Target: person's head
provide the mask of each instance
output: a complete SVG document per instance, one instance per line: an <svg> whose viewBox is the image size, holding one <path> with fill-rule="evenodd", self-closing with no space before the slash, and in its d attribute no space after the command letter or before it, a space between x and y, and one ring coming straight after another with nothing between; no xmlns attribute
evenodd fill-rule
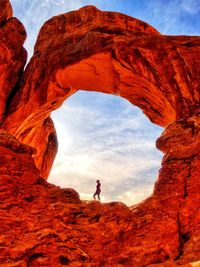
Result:
<svg viewBox="0 0 200 267"><path fill-rule="evenodd" d="M100 181L98 180L95 182L100 183Z"/></svg>

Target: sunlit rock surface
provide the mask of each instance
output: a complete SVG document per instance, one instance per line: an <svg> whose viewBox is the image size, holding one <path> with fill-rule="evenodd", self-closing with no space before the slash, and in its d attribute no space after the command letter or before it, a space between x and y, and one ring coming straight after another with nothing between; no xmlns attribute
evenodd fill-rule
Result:
<svg viewBox="0 0 200 267"><path fill-rule="evenodd" d="M153 263L158 263L154 266L174 266L199 260L200 245L198 241L200 236L199 229L200 212L198 210L200 199L198 192L200 187L196 181L199 174L196 165L198 160L193 157L189 159L185 156L179 157L179 151L167 154L164 160L166 162L152 196L142 203L129 208L121 203L112 203L104 204L94 201L90 202L80 201L78 194L72 189L63 189L48 183L39 176L39 171L35 166L32 156L37 151L33 148L23 145L7 132L0 131L0 171L1 175L0 186L0 207L1 217L0 238L0 266L89 266L148 266ZM187 134L191 134L189 128L183 129L181 125L177 125L179 135L179 141L184 140ZM184 181L189 171L189 167L192 174L188 183ZM165 133L158 142L163 149L162 139L167 137L169 133ZM191 144L194 149L192 154L197 152L199 144ZM175 136L170 133L169 143L174 141ZM169 265L161 265L162 262Z"/></svg>
<svg viewBox="0 0 200 267"><path fill-rule="evenodd" d="M1 70L0 93L1 97L0 166L0 208L1 216L0 239L0 266L10 267L15 266L118 266L136 267L149 266L197 266L200 256L200 198L199 194L200 188L200 112L199 108L200 68L200 37L176 36L164 36L145 23L118 13L102 12L93 7L88 7L53 18L44 25L39 34L33 57L21 77L23 67L25 63L26 53L22 46L26 35L23 27L17 19L11 18L12 12L8 1L0 0L0 28ZM166 128L157 142L157 146L164 154L161 170L152 195L142 203L129 208L121 203L102 204L98 202L81 202L78 195L73 189L61 189L45 181L51 168L57 149L57 139L53 123L50 118L51 111L57 108L73 93L79 89L92 90L106 93L120 95L141 108L151 121Z"/></svg>
<svg viewBox="0 0 200 267"><path fill-rule="evenodd" d="M53 18L46 22L40 31L35 47L33 56L23 76L19 90L9 106L6 118L3 125L21 141L26 143L27 132L31 135L30 131L41 133L41 123L49 116L51 111L57 108L73 93L80 89L91 90L122 96L142 109L151 121L161 126L166 126L177 119L197 113L199 109L199 89L200 37L178 36L166 36L162 35L149 25L136 19L117 13L100 11L94 7L86 7L75 12L71 12ZM34 139L30 144L38 149L40 156L36 161L37 167L41 166L46 150L45 146L40 147ZM47 178L50 167L42 171ZM47 147L49 141L45 141ZM53 162L49 159L49 165Z"/></svg>

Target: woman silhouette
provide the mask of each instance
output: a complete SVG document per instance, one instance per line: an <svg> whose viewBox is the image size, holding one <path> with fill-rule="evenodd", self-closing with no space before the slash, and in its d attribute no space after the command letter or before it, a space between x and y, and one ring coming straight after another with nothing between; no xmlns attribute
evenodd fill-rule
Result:
<svg viewBox="0 0 200 267"><path fill-rule="evenodd" d="M100 200L101 186L101 184L99 180L97 180L96 183L97 183L96 187L96 191L93 196L93 197L96 201L96 195L97 195L99 202Z"/></svg>

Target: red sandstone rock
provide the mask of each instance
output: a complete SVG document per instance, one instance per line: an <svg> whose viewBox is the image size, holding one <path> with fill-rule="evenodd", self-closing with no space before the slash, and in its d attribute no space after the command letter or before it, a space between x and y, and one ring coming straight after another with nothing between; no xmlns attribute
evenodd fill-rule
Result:
<svg viewBox="0 0 200 267"><path fill-rule="evenodd" d="M12 9L9 1L4 0L0 0L0 122L1 124L7 110L10 99L14 96L16 88L15 87L22 73L27 57L25 49L23 48L23 44L26 37L26 33L24 28L22 24L16 18L12 18Z"/></svg>
<svg viewBox="0 0 200 267"><path fill-rule="evenodd" d="M35 47L34 55L29 64L24 75L20 88L10 106L4 126L22 142L27 142L24 138L26 132L34 128L35 133L45 118L49 117L51 111L57 108L73 93L80 89L93 91L93 90L121 96L125 98L142 109L151 120L158 125L165 126L177 119L199 112L199 83L200 45L200 37L180 36L165 36L160 34L149 25L136 19L117 13L100 11L93 7L87 7L74 12L67 13L53 18L44 24L39 34ZM46 148L42 147L38 152L42 157ZM38 167L41 166L42 159L37 159L36 163ZM31 145L38 148L38 144L33 141Z"/></svg>
<svg viewBox="0 0 200 267"><path fill-rule="evenodd" d="M41 30L36 44L34 54L21 80L20 86L15 86L16 92L12 91L17 80L25 58L22 46L25 35L24 29L16 19L9 19L0 29L2 46L2 53L10 63L15 58L19 67L14 75L8 74L8 64L1 72L5 76L0 91L2 95L1 101L4 106L1 113L5 115L2 127L9 132L0 131L0 210L2 223L0 230L0 267L21 266L84 266L99 267L124 266L131 267L154 266L192 266L184 264L199 261L200 257L200 203L200 169L200 131L199 94L200 38L184 36L164 36L145 23L118 13L102 12L93 7L88 7L56 17L46 23ZM92 90L120 95L141 108L153 122L166 127L165 131L157 141L157 147L165 154L153 195L142 203L129 208L120 203L103 204L96 202L81 202L78 195L73 189L62 189L46 182L41 176L47 177L57 149L56 135L53 124L49 116L51 111L59 107L67 97L79 89ZM14 79L9 88L11 95L6 93L10 76ZM6 54L7 49L16 55L12 58ZM16 34L20 39L13 38ZM38 168L34 164L34 157Z"/></svg>
<svg viewBox="0 0 200 267"><path fill-rule="evenodd" d="M4 23L10 18L13 16L13 13L11 5L9 0L0 0L0 25Z"/></svg>
<svg viewBox="0 0 200 267"><path fill-rule="evenodd" d="M179 228L180 248L180 253L176 260L178 264L189 262L198 261L200 258L200 243L198 242L200 233L199 223L200 217L199 207L200 199L199 193L200 189L200 130L200 117L199 116L193 116L187 119L183 119L174 123L169 125L162 135L157 141L157 145L165 154L162 164L163 166L160 172L159 179L154 190L154 196L175 198L178 200L177 215ZM168 210L175 211L174 206L168 205Z"/></svg>
<svg viewBox="0 0 200 267"><path fill-rule="evenodd" d="M30 144L37 144L37 152L34 156L35 163L36 161L37 163L37 167L41 170L40 174L43 178L47 178L56 155L58 146L57 137L53 122L50 117L49 117L44 120L44 122L42 119L40 124L37 124L37 129L36 127L30 128L24 133L23 139L23 143ZM41 115L43 115L42 112Z"/></svg>
<svg viewBox="0 0 200 267"><path fill-rule="evenodd" d="M200 249L198 240L200 236L199 219L200 214L198 210L200 199L198 192L200 185L196 180L199 176L196 167L197 158L180 157L179 153L182 148L181 145L175 154L174 150L166 154L160 176L153 195L141 204L128 208L123 203L114 203L102 204L96 201L88 202L80 201L78 194L72 189L62 189L48 183L38 175L40 171L36 168L32 156L37 151L27 146L23 145L8 133L0 131L0 210L2 224L0 230L0 263L1 267L22 266L95 266L128 266L138 267L147 266L179 266L186 263L198 261ZM162 139L169 137L169 143L176 142L176 136L179 135L179 143L190 132L190 128L181 127L177 123L173 125L174 135L167 129L158 142L158 146L164 150L164 143ZM191 175L187 182L188 175L187 168L183 165L191 163ZM198 149L199 145L197 140L195 146L191 139L191 145ZM198 117L193 119L199 121Z"/></svg>

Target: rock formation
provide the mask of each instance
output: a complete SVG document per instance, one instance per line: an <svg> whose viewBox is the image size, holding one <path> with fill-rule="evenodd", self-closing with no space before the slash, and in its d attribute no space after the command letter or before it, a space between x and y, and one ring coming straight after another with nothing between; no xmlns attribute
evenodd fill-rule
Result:
<svg viewBox="0 0 200 267"><path fill-rule="evenodd" d="M9 1L0 0L0 49L1 53L0 66L1 70L0 95L1 106L0 115L1 120L0 143L0 198L2 225L0 229L0 263L1 267L22 266L117 266L137 267L148 266L179 266L200 260L200 197L198 193L200 189L200 131L200 107L199 103L200 85L200 37L180 36L164 36L146 23L119 13L103 12L91 6L55 17L45 23L40 32L35 46L34 55L23 73L26 57L23 43L26 35L23 27L17 19L13 18ZM101 204L97 202L81 202L78 195L73 189L61 189L45 181L51 168L57 149L56 133L50 117L51 111L57 108L72 94L81 89L115 94L125 98L142 109L152 122L166 128L157 142L157 146L164 154L161 170L152 195L142 203L129 208L121 203Z"/></svg>
<svg viewBox="0 0 200 267"><path fill-rule="evenodd" d="M26 37L26 33L24 27L18 19L12 17L12 9L9 0L1 0L0 3L0 124L2 124L6 110L10 100L15 94L15 87L22 73L27 57L25 49L23 48L23 44Z"/></svg>
<svg viewBox="0 0 200 267"><path fill-rule="evenodd" d="M12 7L9 1L10 0L1 0L0 13L0 25L4 24L9 18L12 18L13 14Z"/></svg>
<svg viewBox="0 0 200 267"><path fill-rule="evenodd" d="M51 111L59 107L68 97L79 89L91 90L118 95L125 98L142 109L152 122L164 126L183 117L192 115L199 110L199 57L200 49L199 45L200 37L178 36L163 36L150 26L143 22L121 14L109 12L102 12L93 7L87 7L79 10L55 17L45 23L40 32L35 47L34 54L22 78L19 90L11 102L7 111L7 115L3 125L22 142L27 143L26 138L27 134L31 135L30 131L37 132L41 131L41 125L45 119L49 117ZM40 157L36 161L37 167L41 166L47 148L43 145L39 152ZM28 144L38 148L38 144L34 139L31 143L28 137ZM46 170L42 170L47 178L50 166ZM46 146L48 146L48 138L46 138ZM54 160L49 160L50 165Z"/></svg>

